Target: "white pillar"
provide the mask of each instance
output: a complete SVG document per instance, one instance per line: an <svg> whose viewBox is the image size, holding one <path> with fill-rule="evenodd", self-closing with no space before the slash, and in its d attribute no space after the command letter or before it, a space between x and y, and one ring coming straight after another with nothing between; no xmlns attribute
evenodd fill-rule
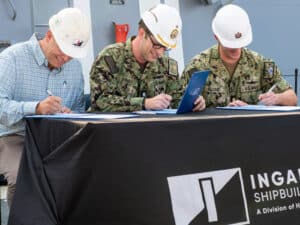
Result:
<svg viewBox="0 0 300 225"><path fill-rule="evenodd" d="M92 30L91 17L90 0L84 0L86 1L78 0L73 0L73 5L75 8L79 8L88 18L90 22L91 26L90 28L91 32L90 40L88 44L88 53L86 57L82 59L80 59L81 65L82 63L83 72L85 83L84 91L86 94L90 93L89 73L93 62L94 60L94 54Z"/></svg>
<svg viewBox="0 0 300 225"><path fill-rule="evenodd" d="M169 52L169 56L177 60L178 64L178 69L180 76L184 68L184 58L182 42L182 31L178 37L177 47ZM180 12L179 4L179 0L165 0L164 3L168 5L172 6L178 10ZM183 25L184 27L184 24Z"/></svg>

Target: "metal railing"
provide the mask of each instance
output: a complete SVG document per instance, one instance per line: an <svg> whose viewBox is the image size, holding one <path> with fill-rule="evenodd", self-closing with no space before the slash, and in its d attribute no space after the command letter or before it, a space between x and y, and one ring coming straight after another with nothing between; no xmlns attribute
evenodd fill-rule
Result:
<svg viewBox="0 0 300 225"><path fill-rule="evenodd" d="M282 76L292 85L294 90L297 95L298 91L298 68L295 68L294 73L295 74L288 74Z"/></svg>

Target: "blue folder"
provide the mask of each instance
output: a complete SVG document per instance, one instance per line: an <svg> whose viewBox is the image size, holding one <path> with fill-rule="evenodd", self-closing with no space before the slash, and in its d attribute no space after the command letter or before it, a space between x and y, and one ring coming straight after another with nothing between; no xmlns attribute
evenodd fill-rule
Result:
<svg viewBox="0 0 300 225"><path fill-rule="evenodd" d="M190 112L191 112L194 106L194 103L201 93L206 83L207 78L210 72L209 70L204 70L206 71L198 71L193 73L189 81L188 85L182 98L176 113L179 114Z"/></svg>
<svg viewBox="0 0 300 225"><path fill-rule="evenodd" d="M189 112L191 112L194 107L194 103L195 101L202 92L203 89L206 83L207 78L210 72L210 70L207 70L203 71L198 71L193 73L186 88L185 92L183 95L178 108L176 109L153 110L136 111L135 113L140 114L181 114Z"/></svg>

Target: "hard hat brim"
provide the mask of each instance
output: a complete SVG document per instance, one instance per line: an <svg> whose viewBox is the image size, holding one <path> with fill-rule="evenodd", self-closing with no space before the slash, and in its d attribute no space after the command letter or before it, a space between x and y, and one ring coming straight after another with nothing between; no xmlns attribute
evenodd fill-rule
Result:
<svg viewBox="0 0 300 225"><path fill-rule="evenodd" d="M79 48L75 46L71 45L68 43L64 43L63 40L56 40L56 42L58 45L61 51L65 54L73 58L82 58L86 57L88 50L88 43L85 43L85 46Z"/></svg>
<svg viewBox="0 0 300 225"><path fill-rule="evenodd" d="M175 48L177 43L177 40L172 40L168 38L162 36L158 34L163 32L159 29L159 27L155 24L155 20L152 18L153 16L154 15L147 11L142 15L142 19L147 27L150 31L154 37L157 41L168 49L173 48Z"/></svg>

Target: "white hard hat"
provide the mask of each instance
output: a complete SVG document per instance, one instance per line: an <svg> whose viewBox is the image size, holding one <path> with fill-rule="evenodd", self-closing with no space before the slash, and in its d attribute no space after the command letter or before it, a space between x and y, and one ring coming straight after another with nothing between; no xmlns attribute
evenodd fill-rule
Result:
<svg viewBox="0 0 300 225"><path fill-rule="evenodd" d="M245 10L236 5L230 4L221 8L217 13L215 17L212 22L212 29L215 35L216 35L223 46L229 48L241 48L246 46L252 42L252 30L248 15Z"/></svg>
<svg viewBox="0 0 300 225"><path fill-rule="evenodd" d="M159 4L142 14L142 19L143 21L152 34L158 42L167 48L175 48L177 44L177 38L180 32L181 32L182 24L181 18L178 11L174 8L164 4Z"/></svg>
<svg viewBox="0 0 300 225"><path fill-rule="evenodd" d="M53 35L55 40L62 52L69 56L73 58L82 58L86 56L88 48L87 44L89 40L90 36L90 25L86 16L82 14L80 10L76 8L65 8L57 13L57 14L52 16L49 20L49 28Z"/></svg>

